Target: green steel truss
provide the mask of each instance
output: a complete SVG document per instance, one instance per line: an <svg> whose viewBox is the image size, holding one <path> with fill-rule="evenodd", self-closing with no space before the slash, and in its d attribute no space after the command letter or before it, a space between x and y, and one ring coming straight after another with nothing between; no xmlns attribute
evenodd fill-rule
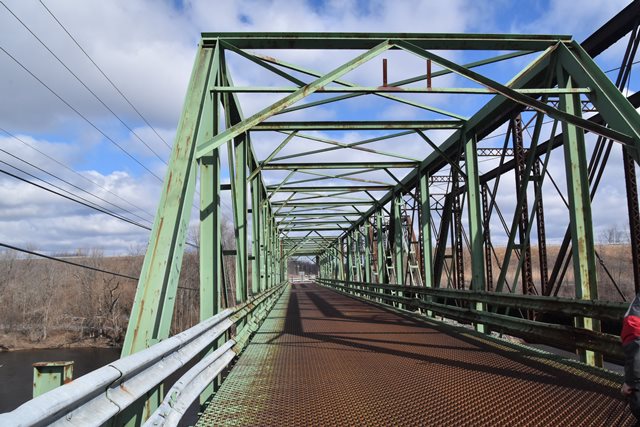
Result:
<svg viewBox="0 0 640 427"><path fill-rule="evenodd" d="M382 290L395 298L400 309L413 293L401 290L406 286L557 296L558 273L551 282L548 271L532 276L531 247L538 241L537 257L545 256L542 190L549 191L549 156L564 158L569 242L565 248L573 262L573 298L581 300L598 300L597 258L591 212L593 184L587 165L587 139L594 135L604 142L620 144L636 164L640 158L640 117L636 111L637 97L627 98L597 66L584 48L567 36L552 35L204 33L199 46L134 303L122 355L133 353L169 337L183 254L194 202L199 201L200 265L200 318L204 319L286 280L288 258L306 256L316 258L322 279L382 284ZM367 120L315 120L314 111L335 111L330 117L348 118L346 101L367 106L369 99L413 109L415 120L395 120L373 115ZM349 52L351 58L322 72L280 60L271 51L299 49ZM427 73L390 83L380 60L393 53L424 63ZM480 107L474 112L444 110L434 96L461 96ZM253 66L252 76L263 73L266 77L254 86L235 87L230 71ZM230 196L235 251L222 239L223 200ZM513 179L518 174L517 187L510 187L512 209L499 212L498 183ZM352 83L362 68L378 70L381 86ZM442 51L459 52L458 58L471 49L486 59L460 64L441 55ZM510 61L527 64L507 82L494 71ZM601 324L594 318L575 316L575 326L597 333ZM498 253L493 244L498 215L503 221L505 247ZM244 116L241 104L267 95L267 103ZM485 297L466 305L471 312L491 312ZM594 364L601 362L598 352L579 350L585 361ZM478 157L493 153L493 166L489 171ZM233 253L233 273L224 270L226 253ZM586 104L598 114L583 118L582 111ZM537 314L531 310L522 315L532 320ZM423 301L441 298L428 293ZM478 330L489 330L481 323L475 323ZM546 258L535 265L548 267ZM406 149L419 143L420 151ZM344 138L349 131L358 138Z"/></svg>

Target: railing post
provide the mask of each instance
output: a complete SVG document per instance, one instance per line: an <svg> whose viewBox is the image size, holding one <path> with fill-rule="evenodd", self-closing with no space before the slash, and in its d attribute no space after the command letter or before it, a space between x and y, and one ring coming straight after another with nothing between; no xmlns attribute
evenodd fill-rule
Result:
<svg viewBox="0 0 640 427"><path fill-rule="evenodd" d="M60 361L58 362L39 362L33 363L33 396L34 398L65 384L70 383L73 379L73 361Z"/></svg>

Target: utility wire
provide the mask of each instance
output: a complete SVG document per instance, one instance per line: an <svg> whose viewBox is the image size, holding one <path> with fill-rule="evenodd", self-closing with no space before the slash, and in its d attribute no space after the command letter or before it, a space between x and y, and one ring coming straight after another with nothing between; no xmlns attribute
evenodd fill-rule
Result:
<svg viewBox="0 0 640 427"><path fill-rule="evenodd" d="M48 7L44 4L42 0L38 0L44 8L59 25L70 38L96 68L102 75L121 96L128 104L154 132L163 143L169 148L171 148L171 146L158 132L149 122L144 116L133 104L115 84L105 73L79 43L70 33L67 29L58 19Z"/></svg>
<svg viewBox="0 0 640 427"><path fill-rule="evenodd" d="M154 215L125 199L97 182L83 175L77 171L39 149L28 143L23 140L15 135L0 127L0 131L4 133L47 158L88 182L96 186L109 193L133 207L148 215L152 218L154 218Z"/></svg>
<svg viewBox="0 0 640 427"><path fill-rule="evenodd" d="M619 69L623 67L620 66L620 67L613 68L606 71L604 71L604 73L608 73L619 70ZM633 61L631 65L635 65L639 63L640 63L640 60L634 62Z"/></svg>
<svg viewBox="0 0 640 427"><path fill-rule="evenodd" d="M112 275L128 279L137 281L139 278L98 268L94 267L55 257L32 251L22 248L17 247L0 242L0 246L16 251L40 257L59 262L74 266L83 268L94 271Z"/></svg>
<svg viewBox="0 0 640 427"><path fill-rule="evenodd" d="M41 189L82 205L89 208L139 227L151 231L150 227L144 225L93 204L89 201L79 196L75 195L76 198L61 193L14 174L4 170L0 169L0 173L4 174L13 178L29 184ZM13 166L1 160L0 163L7 165L33 178L41 180L38 177ZM46 181L44 182L61 191L67 191Z"/></svg>
<svg viewBox="0 0 640 427"><path fill-rule="evenodd" d="M0 151L15 159L32 167L56 179L61 181L70 186L90 195L91 196L100 200L134 216L145 222L152 223L148 219L144 218L129 210L120 206L110 202L101 197L82 188L66 180L55 175L40 167L20 158L5 150L0 147ZM12 165L8 164L11 167L24 173L26 172ZM80 198L81 197L66 190L63 190L66 192ZM54 186L54 185L40 178L37 178L50 185ZM101 206L96 203L95 206ZM87 199L81 198L85 201Z"/></svg>
<svg viewBox="0 0 640 427"><path fill-rule="evenodd" d="M0 0L0 4L33 36L70 74L102 105L124 126L158 158L162 162L167 166L167 162L157 153L120 117L81 79L33 32L4 2Z"/></svg>
<svg viewBox="0 0 640 427"><path fill-rule="evenodd" d="M92 127L122 151L144 169L162 183L163 180L131 154L124 148L99 128L94 123L81 113L67 101L39 78L16 58L0 45L0 50L10 58L32 77L47 89L55 96L78 115Z"/></svg>
<svg viewBox="0 0 640 427"><path fill-rule="evenodd" d="M4 170L0 169L0 173L4 174L13 178L31 185L79 204L128 223L149 231L153 230L151 228L125 217L96 205L89 201L79 196L69 192L55 185L41 179L36 176L24 171L1 160L0 162L13 168L31 177L39 180L58 189L74 196L82 200L66 195L14 174ZM199 248L199 246L193 243L187 242L185 244L194 248ZM87 201L86 203L82 201L83 200Z"/></svg>

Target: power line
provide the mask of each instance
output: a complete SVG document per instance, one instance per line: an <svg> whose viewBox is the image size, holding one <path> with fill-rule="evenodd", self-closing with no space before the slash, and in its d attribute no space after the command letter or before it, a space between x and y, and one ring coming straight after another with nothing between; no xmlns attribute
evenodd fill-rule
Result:
<svg viewBox="0 0 640 427"><path fill-rule="evenodd" d="M45 49L91 94L102 105L124 126L158 158L162 162L166 165L168 163L158 154L123 120L81 79L37 36L7 5L2 1L0 0L0 3Z"/></svg>
<svg viewBox="0 0 640 427"><path fill-rule="evenodd" d="M91 202L76 195L73 196L83 200L79 200L75 198L61 193L14 174L4 170L0 169L0 173L1 173L46 191L82 205L89 208L121 220L144 229L151 231L151 228L110 211L95 205ZM57 189L72 194L65 190L53 184L47 182L29 173L7 163L1 160L0 162L17 170L33 178L40 180Z"/></svg>
<svg viewBox="0 0 640 427"><path fill-rule="evenodd" d="M36 176L31 174L1 160L0 162L17 170L31 177L39 180L60 190L86 201L86 203L73 197L61 193L14 174L4 170L0 169L0 173L31 185L56 195L107 215L144 229L148 231L152 230L151 228L125 217L96 205L79 196L69 192ZM194 248L199 248L199 246L193 243L187 241L185 244Z"/></svg>
<svg viewBox="0 0 640 427"><path fill-rule="evenodd" d="M102 75L121 96L128 104L154 132L163 143L170 149L171 145L167 143L153 126L149 122L145 117L133 104L115 84L105 73L79 43L70 33L67 29L58 19L48 7L44 4L42 0L38 0L44 8L59 25L70 38L96 68Z"/></svg>
<svg viewBox="0 0 640 427"><path fill-rule="evenodd" d="M24 145L39 153L43 156L54 162L78 176L86 181L95 185L105 191L109 193L133 207L148 215L153 219L154 215L127 200L105 187L83 175L69 166L30 144L15 135L0 127L0 131L3 132L12 138L18 141Z"/></svg>
<svg viewBox="0 0 640 427"><path fill-rule="evenodd" d="M56 179L61 181L70 186L90 195L91 196L111 205L136 217L143 221L150 223L151 221L148 220L127 209L108 201L101 197L82 188L55 175L40 167L20 158L9 152L1 148L0 147L0 152L2 152L21 162L26 164ZM24 173L27 173L14 166L9 164L11 167ZM53 186L54 185L41 179L44 182L48 184ZM69 194L74 194L70 192L65 190L64 190ZM87 199L81 198L85 201ZM96 206L100 206L97 203ZM74 196L81 197L76 195Z"/></svg>
<svg viewBox="0 0 640 427"><path fill-rule="evenodd" d="M99 128L90 120L52 89L47 85L24 65L16 58L0 45L0 50L10 58L32 77L36 80L67 106L72 110L92 127L117 147L160 182L163 182L163 180L131 154L124 148Z"/></svg>
<svg viewBox="0 0 640 427"><path fill-rule="evenodd" d="M623 67L620 66L620 67L613 68L606 71L604 71L604 73L608 73L619 70L619 69ZM631 65L635 65L639 63L640 63L640 60L634 62L633 61Z"/></svg>
<svg viewBox="0 0 640 427"><path fill-rule="evenodd" d="M17 247L0 242L0 246L16 251L40 257L59 262L78 267L83 268L94 271L112 275L124 278L137 281L139 278L98 268L90 266L51 256L29 250L22 248Z"/></svg>

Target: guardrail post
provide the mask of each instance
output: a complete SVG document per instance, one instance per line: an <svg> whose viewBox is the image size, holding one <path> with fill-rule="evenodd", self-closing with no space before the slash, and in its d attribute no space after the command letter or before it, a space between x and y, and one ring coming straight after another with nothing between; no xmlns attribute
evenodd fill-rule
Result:
<svg viewBox="0 0 640 427"><path fill-rule="evenodd" d="M33 397L36 397L72 381L73 377L73 361L58 361L54 362L39 362L33 363Z"/></svg>

